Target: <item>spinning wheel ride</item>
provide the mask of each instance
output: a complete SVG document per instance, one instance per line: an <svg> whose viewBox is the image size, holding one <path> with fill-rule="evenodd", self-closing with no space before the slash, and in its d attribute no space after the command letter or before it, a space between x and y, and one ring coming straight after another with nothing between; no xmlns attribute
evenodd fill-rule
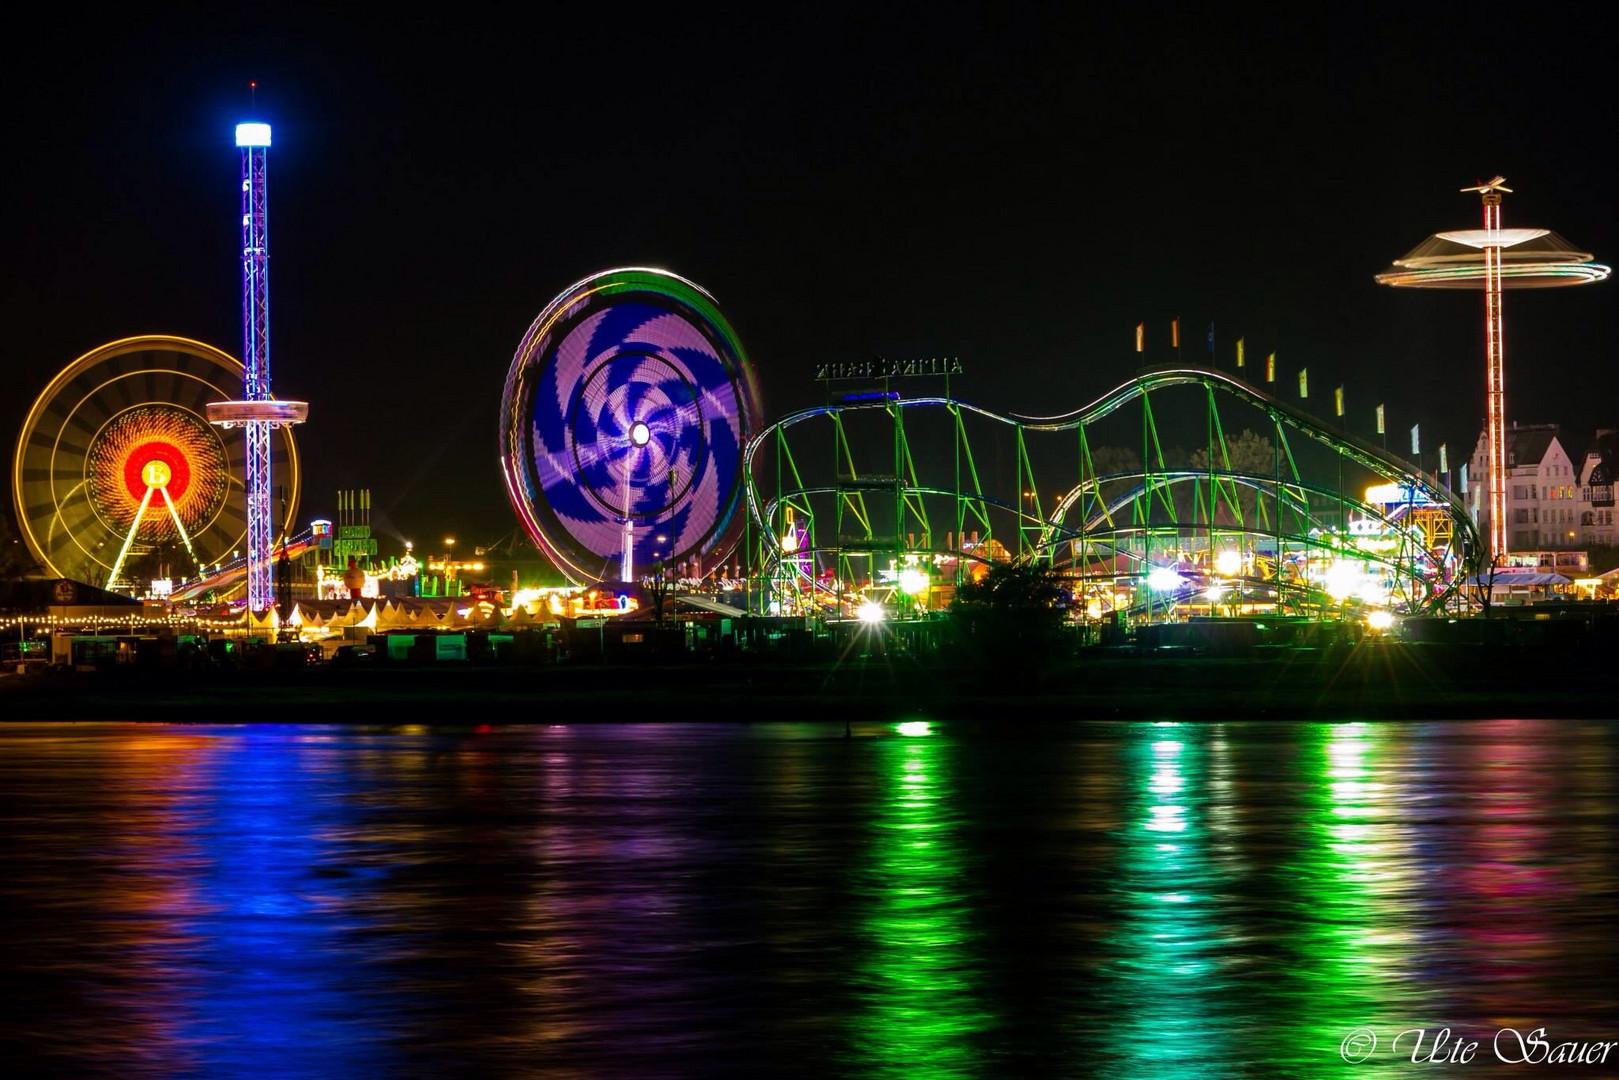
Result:
<svg viewBox="0 0 1619 1080"><path fill-rule="evenodd" d="M708 293L690 281L658 269L616 269L593 275L565 290L536 318L512 360L501 405L500 452L508 494L531 540L575 582L635 579L636 568L656 563L705 571L731 553L744 526L742 454L759 425L761 408L755 376L738 340Z"/></svg>
<svg viewBox="0 0 1619 1080"><path fill-rule="evenodd" d="M51 381L31 408L20 434L13 469L13 499L24 540L34 558L53 576L78 578L113 588L127 584L131 562L144 555L162 550L186 577L242 548L245 535L244 450L238 440L225 441L207 419L206 405L234 395L242 380L242 364L220 350L189 339L145 335L113 342L79 357ZM272 443L272 457L287 486L283 531L295 516L299 489L298 457L290 429L280 428Z"/></svg>

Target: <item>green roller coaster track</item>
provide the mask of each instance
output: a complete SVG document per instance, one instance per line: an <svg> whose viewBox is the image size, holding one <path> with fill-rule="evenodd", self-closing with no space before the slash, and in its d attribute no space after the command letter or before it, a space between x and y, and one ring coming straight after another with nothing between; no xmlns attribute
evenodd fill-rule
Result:
<svg viewBox="0 0 1619 1080"><path fill-rule="evenodd" d="M1370 442L1220 371L1175 365L1143 372L1079 411L1047 418L1004 415L949 397L870 395L793 412L768 427L749 445L744 461L750 517L748 561L763 576L768 610L836 614L877 590L896 599L901 568L937 598L997 560L1049 564L1066 576L1082 611L1091 618L1174 619L1190 614L1291 613L1328 618L1379 606L1402 612L1435 611L1465 603L1460 582L1475 569L1481 543L1463 502L1432 474ZM1362 497L1362 482L1400 493L1400 502ZM1191 452L1165 448L1168 430L1195 444Z"/></svg>

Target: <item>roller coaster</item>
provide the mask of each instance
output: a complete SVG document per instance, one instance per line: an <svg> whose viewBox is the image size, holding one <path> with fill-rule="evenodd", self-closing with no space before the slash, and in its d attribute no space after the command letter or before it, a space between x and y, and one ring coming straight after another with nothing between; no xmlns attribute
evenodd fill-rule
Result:
<svg viewBox="0 0 1619 1080"><path fill-rule="evenodd" d="M228 596L240 588L245 581L249 570L249 559L239 555L175 586L170 596L171 602L182 603L195 602L209 595ZM319 539L310 528L295 536L283 538L273 546L271 553L273 558L297 559L319 544Z"/></svg>
<svg viewBox="0 0 1619 1080"><path fill-rule="evenodd" d="M1461 586L1483 550L1464 503L1437 476L1336 424L1219 370L1173 364L1144 370L1080 410L1053 417L1006 415L945 396L906 397L887 390L854 394L781 417L749 443L744 459L749 517L746 558L764 577L767 610L840 616L879 601L895 613L942 606L957 587L999 563L1045 564L1063 576L1076 606L1088 620L1161 621L1200 615L1297 615L1324 619L1380 611L1411 613L1457 609L1468 601Z"/></svg>

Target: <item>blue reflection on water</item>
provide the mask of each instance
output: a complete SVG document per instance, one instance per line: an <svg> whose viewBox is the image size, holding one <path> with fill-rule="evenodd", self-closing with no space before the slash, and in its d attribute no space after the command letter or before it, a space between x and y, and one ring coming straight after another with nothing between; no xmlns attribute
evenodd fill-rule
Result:
<svg viewBox="0 0 1619 1080"><path fill-rule="evenodd" d="M333 787L331 754L313 736L289 740L286 730L250 730L216 739L216 753L195 760L186 781L200 797L189 825L178 831L192 851L182 872L193 881L193 901L174 929L188 941L193 984L173 1007L180 1018L176 1044L202 1057L209 1075L262 1074L268 1066L276 1076L357 1076L386 1074L392 1064L368 1006L368 986L358 935L364 916L352 899L365 867L344 855L344 827L354 816L343 786Z"/></svg>

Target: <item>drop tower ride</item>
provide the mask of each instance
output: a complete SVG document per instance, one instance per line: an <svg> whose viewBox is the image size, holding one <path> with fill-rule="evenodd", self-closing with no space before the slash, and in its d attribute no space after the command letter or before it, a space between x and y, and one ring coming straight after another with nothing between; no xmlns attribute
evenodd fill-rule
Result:
<svg viewBox="0 0 1619 1080"><path fill-rule="evenodd" d="M275 603L273 548L274 540L270 438L272 428L305 421L308 403L272 399L270 378L267 200L267 152L271 142L271 125L261 122L244 122L236 126L236 145L240 148L242 169L241 207L243 298L243 400L212 403L206 408L210 422L226 428L242 426L246 434L247 542L247 607L252 612L263 612Z"/></svg>

